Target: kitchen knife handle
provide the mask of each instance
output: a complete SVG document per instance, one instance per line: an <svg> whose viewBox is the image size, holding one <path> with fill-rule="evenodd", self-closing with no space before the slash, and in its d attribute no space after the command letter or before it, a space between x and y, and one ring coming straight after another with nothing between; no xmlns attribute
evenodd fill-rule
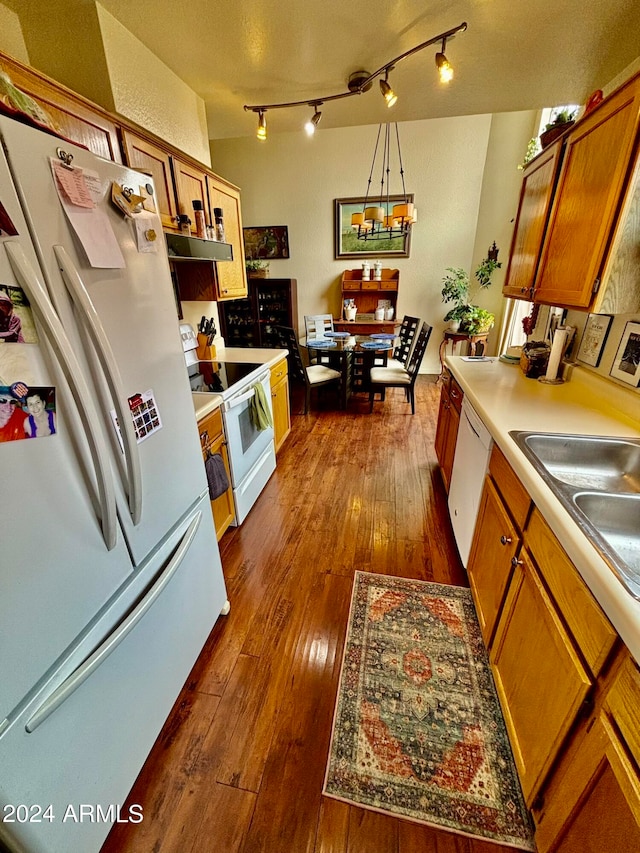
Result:
<svg viewBox="0 0 640 853"><path fill-rule="evenodd" d="M96 412L80 366L76 358L63 326L51 302L46 289L28 260L21 245L16 241L8 241L4 244L10 264L18 281L22 287L64 373L76 405L90 451L95 471L100 509L99 518L105 545L109 551L115 547L117 539L117 518L115 492L107 453Z"/></svg>
<svg viewBox="0 0 640 853"><path fill-rule="evenodd" d="M115 408L123 444L128 482L127 489L130 514L134 525L139 524L142 516L142 478L140 456L128 400L125 395L119 369L102 323L84 284L70 257L63 246L56 244L53 248L63 280L77 310L83 324L89 333L104 374Z"/></svg>

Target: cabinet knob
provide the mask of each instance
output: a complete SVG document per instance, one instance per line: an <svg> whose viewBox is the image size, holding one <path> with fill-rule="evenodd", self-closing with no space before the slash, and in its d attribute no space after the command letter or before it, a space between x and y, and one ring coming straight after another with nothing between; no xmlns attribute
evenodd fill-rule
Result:
<svg viewBox="0 0 640 853"><path fill-rule="evenodd" d="M512 538L508 536L503 535L500 537L500 541L503 546L512 543Z"/></svg>
<svg viewBox="0 0 640 853"><path fill-rule="evenodd" d="M511 561L511 563L512 567L516 568L517 566L521 566L523 565L523 561L514 556Z"/></svg>

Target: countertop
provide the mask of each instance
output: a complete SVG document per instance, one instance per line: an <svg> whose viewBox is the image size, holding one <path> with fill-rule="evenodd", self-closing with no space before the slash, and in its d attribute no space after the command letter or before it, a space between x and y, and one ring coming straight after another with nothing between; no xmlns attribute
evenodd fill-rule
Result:
<svg viewBox="0 0 640 853"><path fill-rule="evenodd" d="M217 348L215 361L233 361L243 363L257 363L272 367L288 354L288 350L272 348L255 348L222 347ZM204 392L192 392L192 399L197 422L220 406L223 400L218 395Z"/></svg>
<svg viewBox="0 0 640 853"><path fill-rule="evenodd" d="M518 365L505 364L496 359L471 362L460 356L447 356L445 362L488 429L595 597L635 659L640 665L640 602L631 596L510 436L509 430L519 430L633 437L640 438L640 398L636 392L626 390L580 367L575 368L569 381L560 385L547 385L524 376Z"/></svg>

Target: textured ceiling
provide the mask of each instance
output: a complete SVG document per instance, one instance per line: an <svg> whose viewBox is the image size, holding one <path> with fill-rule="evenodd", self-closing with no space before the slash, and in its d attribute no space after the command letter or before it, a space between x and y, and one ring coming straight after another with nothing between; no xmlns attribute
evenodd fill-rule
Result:
<svg viewBox="0 0 640 853"><path fill-rule="evenodd" d="M255 133L256 116L243 110L243 105L312 99L346 90L346 81L353 71L363 68L371 72L405 51L465 21L469 28L447 44L446 53L455 69L454 81L444 88L437 80L434 62L435 46L405 59L389 77L399 97L396 107L387 111L376 83L369 93L324 105L321 128L374 123L389 119L404 120L541 108L566 103L583 103L594 89L602 87L640 55L640 17L637 0L485 0L374 0L356 5L339 0L191 0L100 0L100 4L205 100L210 138L242 136ZM301 108L270 111L267 117L270 133L299 129L312 111Z"/></svg>

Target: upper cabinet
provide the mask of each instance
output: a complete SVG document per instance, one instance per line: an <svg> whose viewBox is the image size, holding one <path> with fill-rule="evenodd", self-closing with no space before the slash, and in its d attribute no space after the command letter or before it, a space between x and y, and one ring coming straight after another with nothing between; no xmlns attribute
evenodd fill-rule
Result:
<svg viewBox="0 0 640 853"><path fill-rule="evenodd" d="M177 208L171 170L171 158L168 152L148 141L127 130L123 129L121 134L127 164L134 168L150 173L153 177L156 194L156 205L164 229L177 230Z"/></svg>
<svg viewBox="0 0 640 853"><path fill-rule="evenodd" d="M506 295L536 300L541 303L599 311L607 304L607 311L616 312L640 310L636 265L622 261L632 245L640 240L637 192L637 137L640 124L640 75L636 75L575 125L562 139L562 162L552 198L548 218L542 226L537 216L531 216L532 231L525 236L519 232L521 211L536 207L536 190L548 191L548 183L538 176L541 187L529 188L526 171L507 281ZM533 277L533 293L526 291L527 277L517 275L523 261L521 246L526 246L524 262L529 261L528 276L537 239L540 259ZM542 208L542 191L538 199ZM551 168L550 162L547 166L547 177Z"/></svg>
<svg viewBox="0 0 640 853"><path fill-rule="evenodd" d="M202 205L206 223L211 224L212 220L207 192L205 172L194 167L174 156L172 158L172 163L179 214L186 214L191 221L191 232L195 236L196 228L193 201L199 201Z"/></svg>
<svg viewBox="0 0 640 853"><path fill-rule="evenodd" d="M225 233L225 242L231 244L233 253L233 261L217 264L218 294L218 300L235 299L245 297L248 292L245 261L239 189L227 183L217 176L212 174L207 174L206 178L210 210L213 216L215 208L222 208Z"/></svg>
<svg viewBox="0 0 640 853"><path fill-rule="evenodd" d="M540 154L527 166L523 176L523 180L511 247L503 294L515 298L531 299L546 226L549 214L563 149L563 142L559 139Z"/></svg>

